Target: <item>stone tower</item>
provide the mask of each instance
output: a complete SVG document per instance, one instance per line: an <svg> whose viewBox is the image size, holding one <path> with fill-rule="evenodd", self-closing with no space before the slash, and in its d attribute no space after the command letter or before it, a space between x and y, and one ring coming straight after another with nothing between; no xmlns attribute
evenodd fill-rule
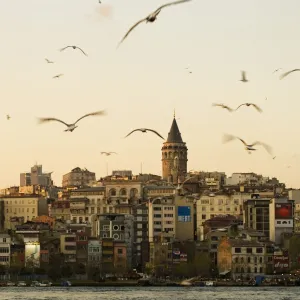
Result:
<svg viewBox="0 0 300 300"><path fill-rule="evenodd" d="M163 179L174 184L178 183L183 182L187 172L187 152L188 150L185 142L183 142L175 117L175 112L174 117L168 137L166 142L164 142L162 149L162 175Z"/></svg>

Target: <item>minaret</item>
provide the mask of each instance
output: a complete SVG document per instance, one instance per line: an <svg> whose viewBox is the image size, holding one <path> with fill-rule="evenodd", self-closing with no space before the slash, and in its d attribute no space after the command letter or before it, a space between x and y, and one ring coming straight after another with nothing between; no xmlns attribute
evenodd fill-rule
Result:
<svg viewBox="0 0 300 300"><path fill-rule="evenodd" d="M174 184L176 184L183 181L186 175L187 171L187 152L188 150L185 142L183 142L176 120L175 111L174 112L174 116L170 131L166 142L164 142L162 149L162 175L163 179L168 181Z"/></svg>

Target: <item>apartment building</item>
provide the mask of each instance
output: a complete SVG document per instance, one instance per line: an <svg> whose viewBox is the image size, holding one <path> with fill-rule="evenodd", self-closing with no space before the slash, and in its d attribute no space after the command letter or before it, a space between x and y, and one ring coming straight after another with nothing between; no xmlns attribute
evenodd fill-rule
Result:
<svg viewBox="0 0 300 300"><path fill-rule="evenodd" d="M50 215L52 217L56 220L59 220L66 221L71 219L70 205L70 201L68 200L60 200L56 201L51 204Z"/></svg>
<svg viewBox="0 0 300 300"><path fill-rule="evenodd" d="M10 235L6 234L0 234L0 265L8 267L10 267L10 260L11 250L10 252L11 244L11 239Z"/></svg>
<svg viewBox="0 0 300 300"><path fill-rule="evenodd" d="M60 251L64 256L64 262L67 263L75 263L76 261L76 234L74 233L62 233L60 236Z"/></svg>
<svg viewBox="0 0 300 300"><path fill-rule="evenodd" d="M34 219L38 216L43 215L48 215L48 206L47 199L36 195L30 196L6 196L1 198L4 204L5 219L4 226L5 229L15 229L14 221L18 219L23 220L24 223L28 221L32 221Z"/></svg>
<svg viewBox="0 0 300 300"><path fill-rule="evenodd" d="M74 186L81 187L86 186L91 182L97 181L96 180L96 176L94 172L91 172L86 169L82 169L78 167L75 168L71 170L72 171L68 173L64 175L63 176L62 187L70 187Z"/></svg>
<svg viewBox="0 0 300 300"><path fill-rule="evenodd" d="M176 230L176 212L173 197L169 198L154 198L153 200L149 200L148 211L148 221L149 219L148 230L149 242L151 243L160 241L161 242L171 242L175 238Z"/></svg>
<svg viewBox="0 0 300 300"><path fill-rule="evenodd" d="M199 240L204 240L204 230L203 223L207 220L212 218L218 215L232 215L238 217L242 217L243 213L243 204L247 199L251 198L251 194L245 193L235 192L231 192L227 194L221 192L217 193L205 192L196 203L197 209L197 236Z"/></svg>

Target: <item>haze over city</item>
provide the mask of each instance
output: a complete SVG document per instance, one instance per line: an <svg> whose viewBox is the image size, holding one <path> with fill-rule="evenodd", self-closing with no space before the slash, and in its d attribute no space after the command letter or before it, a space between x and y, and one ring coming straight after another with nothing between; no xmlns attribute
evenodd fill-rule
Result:
<svg viewBox="0 0 300 300"><path fill-rule="evenodd" d="M97 177L106 175L107 169L129 169L134 173L143 172L161 175L161 154L162 140L152 133L136 133L124 139L131 130L143 127L156 129L165 139L171 127L174 109L183 140L188 146L188 169L226 172L229 176L233 172L254 172L269 176L275 176L290 187L299 188L296 170L300 167L298 148L299 127L297 122L300 105L298 99L300 74L296 73L281 81L278 73L272 74L275 69L281 68L285 71L299 67L298 61L300 42L296 39L298 35L300 2L296 0L282 1L278 0L252 1L194 1L162 11L155 23L139 25L116 51L116 47L128 28L162 4L161 0L142 1L128 0L103 1L102 11L97 1L87 0L50 0L6 1L0 0L0 21L2 48L0 78L2 85L0 92L1 102L0 129L2 140L0 163L2 173L0 186L4 187L19 183L19 173L27 171L36 162L42 164L45 171L52 171L55 184L60 185L63 174L78 166L96 172ZM73 133L64 132L64 126L58 123L37 125L36 117L57 117L71 123L85 113L106 109L107 117L85 119ZM250 143L259 140L272 146L275 160L262 148L249 155L238 141L222 145L222 133L235 134ZM235 107L244 102L254 102L263 109L261 114L246 106L233 114L211 106L213 102L223 103ZM78 45L88 53L88 58L74 50L59 53L59 49L68 45ZM240 81L240 70L246 70L249 82L245 84ZM119 154L108 157L101 155L100 151L115 151ZM59 73L65 74L60 79L51 79ZM52 60L55 64L46 64L45 58ZM7 114L11 116L10 120L5 119Z"/></svg>

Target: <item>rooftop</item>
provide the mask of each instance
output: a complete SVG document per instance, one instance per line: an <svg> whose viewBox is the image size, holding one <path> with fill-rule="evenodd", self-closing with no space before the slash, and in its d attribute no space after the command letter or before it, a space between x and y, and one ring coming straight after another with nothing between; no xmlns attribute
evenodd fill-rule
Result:
<svg viewBox="0 0 300 300"><path fill-rule="evenodd" d="M175 116L174 117L171 127L170 132L168 134L167 142L170 143L183 143L183 141L176 121Z"/></svg>

